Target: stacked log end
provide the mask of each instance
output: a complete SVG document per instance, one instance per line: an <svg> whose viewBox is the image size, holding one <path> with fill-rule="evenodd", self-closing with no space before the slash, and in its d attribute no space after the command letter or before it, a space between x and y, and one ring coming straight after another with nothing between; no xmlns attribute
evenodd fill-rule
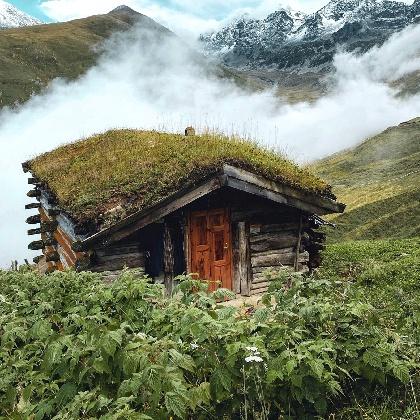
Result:
<svg viewBox="0 0 420 420"><path fill-rule="evenodd" d="M38 202L29 203L25 205L25 209L30 210L38 210L37 214L29 216L25 222L32 227L27 230L28 236L40 236L40 240L35 240L29 243L28 249L34 251L41 251L43 255L39 255L33 258L33 263L37 265L40 272L47 273L51 273L60 268L60 255L57 249L57 241L55 238L55 233L58 227L58 222L54 219L60 212L55 209L50 209L46 212L43 210L41 202L41 182L34 176L28 177L28 184L34 187L27 193L27 197L36 199ZM29 162L22 163L22 168L25 173L30 173L30 166Z"/></svg>

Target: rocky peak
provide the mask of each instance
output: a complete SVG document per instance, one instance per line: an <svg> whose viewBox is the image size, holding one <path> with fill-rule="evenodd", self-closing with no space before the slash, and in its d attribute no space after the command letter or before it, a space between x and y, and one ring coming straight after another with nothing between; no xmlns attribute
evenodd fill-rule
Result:
<svg viewBox="0 0 420 420"><path fill-rule="evenodd" d="M0 0L0 28L12 28L24 26L30 26L35 25L43 23L42 22L25 13L12 5L6 1Z"/></svg>
<svg viewBox="0 0 420 420"><path fill-rule="evenodd" d="M111 11L110 14L122 13L127 14L138 14L138 12L137 12L128 6L124 5L120 5Z"/></svg>
<svg viewBox="0 0 420 420"><path fill-rule="evenodd" d="M220 30L200 37L206 53L218 55L226 65L242 69L247 68L276 67L280 69L291 68L322 68L330 66L336 51L344 48L350 51L356 50L363 52L375 45L380 45L394 33L420 21L420 0L416 0L411 6L400 1L386 0L332 0L314 14L307 15L287 9L281 9L270 14L264 19L254 19L250 16L241 17Z"/></svg>

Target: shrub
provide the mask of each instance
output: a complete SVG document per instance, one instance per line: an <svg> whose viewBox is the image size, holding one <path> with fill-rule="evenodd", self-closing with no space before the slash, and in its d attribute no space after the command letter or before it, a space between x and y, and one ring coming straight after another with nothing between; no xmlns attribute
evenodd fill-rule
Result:
<svg viewBox="0 0 420 420"><path fill-rule="evenodd" d="M112 285L103 284L99 275L88 273L57 273L42 277L28 271L16 272L0 272L0 412L11 418L55 418L65 419L88 418L118 419L179 418L264 418L285 416L302 418L324 413L339 400L350 384L382 386L408 382L416 363L405 354L404 338L392 329L378 328L378 313L351 284L338 284L325 280L285 275L279 276L264 299L265 304L253 312L218 304L229 292L223 291L207 294L201 282L182 277L173 297L165 298L161 286L149 283L134 272L127 271Z"/></svg>

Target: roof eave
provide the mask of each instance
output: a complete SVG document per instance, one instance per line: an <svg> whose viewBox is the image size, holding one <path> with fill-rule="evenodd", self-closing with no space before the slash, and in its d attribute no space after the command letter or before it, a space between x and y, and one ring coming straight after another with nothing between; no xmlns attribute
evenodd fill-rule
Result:
<svg viewBox="0 0 420 420"><path fill-rule="evenodd" d="M296 208L309 214L315 214L322 215L334 213L343 213L345 205L328 198L268 180L252 173L230 165L224 165L223 169L217 174L213 174L213 177L204 181L199 185L181 190L151 207L132 214L119 222L89 237L74 243L73 247L75 251L83 251L98 243L106 244L120 240L150 224L155 222L206 195L223 187L228 187L262 197L275 202Z"/></svg>

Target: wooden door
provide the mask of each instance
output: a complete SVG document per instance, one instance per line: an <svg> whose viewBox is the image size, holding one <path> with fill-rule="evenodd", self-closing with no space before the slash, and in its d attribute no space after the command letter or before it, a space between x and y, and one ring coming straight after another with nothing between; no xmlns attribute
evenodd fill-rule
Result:
<svg viewBox="0 0 420 420"><path fill-rule="evenodd" d="M191 252L190 273L196 273L200 279L209 281L209 290L214 291L220 287L226 288L232 290L231 238L229 212L225 209L219 209L191 213L190 226L190 248Z"/></svg>

